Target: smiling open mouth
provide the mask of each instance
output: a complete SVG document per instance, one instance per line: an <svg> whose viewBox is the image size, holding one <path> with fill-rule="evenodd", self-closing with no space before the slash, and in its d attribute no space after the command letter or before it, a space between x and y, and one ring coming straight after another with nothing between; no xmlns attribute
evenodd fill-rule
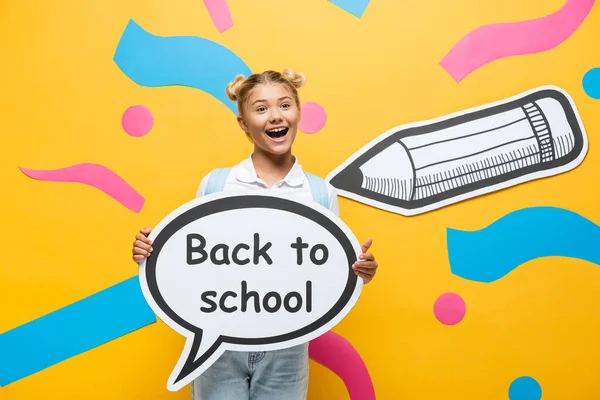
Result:
<svg viewBox="0 0 600 400"><path fill-rule="evenodd" d="M283 137L288 133L289 129L290 128L284 127L280 127L282 128L277 128L269 130L266 131L266 134L271 138L275 139Z"/></svg>

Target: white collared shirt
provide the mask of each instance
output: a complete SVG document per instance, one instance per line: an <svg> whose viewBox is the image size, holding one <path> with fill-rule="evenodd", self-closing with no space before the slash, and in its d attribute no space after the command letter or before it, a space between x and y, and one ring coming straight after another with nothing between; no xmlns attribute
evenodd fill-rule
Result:
<svg viewBox="0 0 600 400"><path fill-rule="evenodd" d="M303 170L296 157L294 157L295 161L290 171L284 179L274 184L271 188L261 179L257 175L250 154L250 156L231 168L222 191L235 192L245 192L255 190L268 190L288 196L294 200L305 202L314 201L312 195L310 184ZM329 210L339 216L339 205L335 188L326 182L328 192L329 202ZM205 195L206 187L210 173L202 179L196 195L198 197Z"/></svg>

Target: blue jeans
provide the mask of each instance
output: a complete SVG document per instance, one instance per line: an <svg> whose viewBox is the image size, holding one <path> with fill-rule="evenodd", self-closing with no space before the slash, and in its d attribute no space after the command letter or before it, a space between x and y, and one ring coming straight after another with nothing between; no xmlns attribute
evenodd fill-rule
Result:
<svg viewBox="0 0 600 400"><path fill-rule="evenodd" d="M305 400L307 395L308 381L308 343L286 349L264 352L243 352L227 351L201 375L191 383L192 400Z"/></svg>

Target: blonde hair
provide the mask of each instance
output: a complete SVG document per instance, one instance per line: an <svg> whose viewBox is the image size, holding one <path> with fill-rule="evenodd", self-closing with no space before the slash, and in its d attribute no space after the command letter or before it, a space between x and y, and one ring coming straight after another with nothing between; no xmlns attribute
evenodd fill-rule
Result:
<svg viewBox="0 0 600 400"><path fill-rule="evenodd" d="M243 114L243 104L247 99L250 91L259 84L281 84L285 85L292 95L298 107L300 108L300 103L297 88L301 87L306 81L304 74L293 71L290 69L285 69L282 73L276 71L268 70L261 73L252 74L247 79L242 75L237 75L234 80L229 83L226 87L226 93L229 99L237 102L238 113Z"/></svg>

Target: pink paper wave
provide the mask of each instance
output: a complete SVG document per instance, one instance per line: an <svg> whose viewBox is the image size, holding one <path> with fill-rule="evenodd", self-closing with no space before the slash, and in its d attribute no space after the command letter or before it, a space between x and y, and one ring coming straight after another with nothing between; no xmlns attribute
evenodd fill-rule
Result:
<svg viewBox="0 0 600 400"><path fill-rule="evenodd" d="M82 163L59 169L53 170L36 170L19 167L22 172L31 178L44 181L65 182L72 182L86 184L102 191L132 211L139 212L144 204L144 199L135 189L116 173L104 166L90 163Z"/></svg>
<svg viewBox="0 0 600 400"><path fill-rule="evenodd" d="M309 342L309 357L314 361L322 365L330 370L340 377L345 385L351 400L376 400L373 384L371 378L364 362L356 350L346 339L332 331L329 331L324 334Z"/></svg>
<svg viewBox="0 0 600 400"><path fill-rule="evenodd" d="M447 53L440 63L443 68L458 82L478 68L497 59L512 56L542 52L554 48L570 37L587 17L596 0L567 0L563 7L554 13L543 17L531 20L511 23L500 23L481 26L468 33Z"/></svg>
<svg viewBox="0 0 600 400"><path fill-rule="evenodd" d="M221 33L232 27L233 23L229 8L226 0L204 0L205 5L217 30Z"/></svg>

